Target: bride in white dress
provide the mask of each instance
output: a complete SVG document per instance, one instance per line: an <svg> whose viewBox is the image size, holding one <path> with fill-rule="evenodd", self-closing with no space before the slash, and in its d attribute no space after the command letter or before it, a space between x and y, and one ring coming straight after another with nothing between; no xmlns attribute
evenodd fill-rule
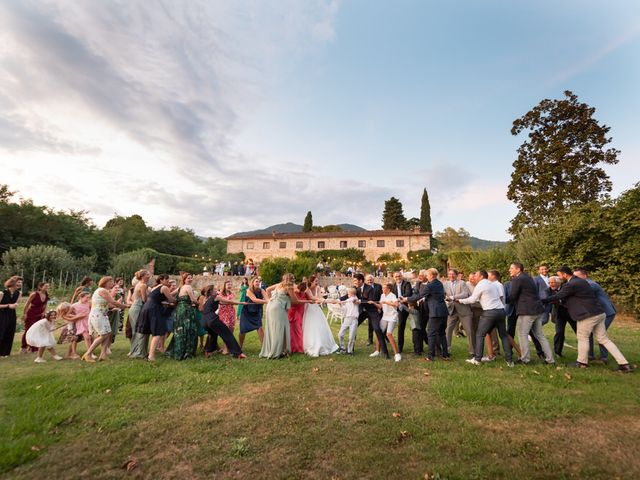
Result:
<svg viewBox="0 0 640 480"><path fill-rule="evenodd" d="M306 305L302 323L303 339L303 348L305 353L312 357L316 357L324 355L330 355L338 350L338 346L335 341L326 317L319 303L310 303ZM312 275L309 279L308 286L306 293L308 299L314 301L322 303L324 300L321 295L320 288L316 277Z"/></svg>

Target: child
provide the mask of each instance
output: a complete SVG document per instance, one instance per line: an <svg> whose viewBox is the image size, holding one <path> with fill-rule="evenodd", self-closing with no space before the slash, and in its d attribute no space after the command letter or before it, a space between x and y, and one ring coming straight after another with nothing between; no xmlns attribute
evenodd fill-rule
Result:
<svg viewBox="0 0 640 480"><path fill-rule="evenodd" d="M88 319L91 308L91 294L88 292L83 292L79 294L78 301L71 306L79 318L75 323L76 333L76 342L82 338L88 350L92 342L89 332L89 328ZM73 343L73 353L76 353L76 347Z"/></svg>
<svg viewBox="0 0 640 480"><path fill-rule="evenodd" d="M67 302L62 302L57 309L57 318L67 321L67 324L65 328L61 333L58 343L70 343L67 357L73 359L79 359L80 357L77 353L77 338L78 338L76 322L81 320L83 316L76 314L76 312L72 305ZM84 295L83 291L80 295Z"/></svg>
<svg viewBox="0 0 640 480"><path fill-rule="evenodd" d="M52 332L55 330L55 323L57 316L56 311L51 310L46 315L46 317L38 321L27 331L26 338L28 345L38 348L37 356L34 363L46 363L46 361L43 357L45 350L48 350L54 360L58 361L63 359L63 357L59 356L53 348L56 342Z"/></svg>
<svg viewBox="0 0 640 480"><path fill-rule="evenodd" d="M380 327L383 333L385 333L394 351L394 360L398 363L401 359L401 355L398 351L396 343L393 334L394 329L398 322L398 313L397 309L399 305L396 295L392 291L393 285L389 283L383 286L383 293L380 298L380 303L382 307L383 316L380 322ZM377 340L377 351L379 351L379 343Z"/></svg>
<svg viewBox="0 0 640 480"><path fill-rule="evenodd" d="M339 333L339 342L340 348L338 353L345 353L348 355L353 355L355 342L357 333L359 311L358 306L359 300L357 299L356 288L348 288L348 296L346 300L339 302L343 304L344 316ZM347 349L344 348L344 338L347 330L349 330L349 339Z"/></svg>

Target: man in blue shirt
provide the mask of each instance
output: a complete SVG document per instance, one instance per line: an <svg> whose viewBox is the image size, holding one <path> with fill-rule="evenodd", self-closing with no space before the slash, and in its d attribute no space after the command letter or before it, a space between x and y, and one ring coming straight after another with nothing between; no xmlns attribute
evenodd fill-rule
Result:
<svg viewBox="0 0 640 480"><path fill-rule="evenodd" d="M598 302L606 314L605 323L605 329L608 329L614 319L617 312L609 297L599 284L589 278L587 270L583 268L576 268L573 273L576 276L588 282L595 294ZM608 350L603 346L599 344L600 354L600 358L604 363L608 362ZM589 355L590 359L595 359L593 335L590 336Z"/></svg>

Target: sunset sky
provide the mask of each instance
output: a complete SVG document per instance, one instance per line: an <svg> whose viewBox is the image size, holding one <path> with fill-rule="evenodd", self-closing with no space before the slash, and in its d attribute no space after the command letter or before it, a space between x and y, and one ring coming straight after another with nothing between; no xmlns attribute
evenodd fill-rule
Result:
<svg viewBox="0 0 640 480"><path fill-rule="evenodd" d="M544 98L560 98L567 88L596 109L596 119L611 127L612 145L622 151L620 164L608 168L616 195L640 180L640 1L560 1L316 1L284 0L262 1L5 1L0 2L0 182L37 203L61 209L88 210L98 227L115 214L140 214L153 227L181 226L206 236L222 236L288 221L302 223L307 209L313 212L315 224L352 223L371 229L380 228L384 201L393 195L403 201L406 217L418 216L422 187L430 192L434 230L463 227L476 237L506 241L506 230L516 210L505 196L518 146L525 138L510 135L511 123Z"/></svg>

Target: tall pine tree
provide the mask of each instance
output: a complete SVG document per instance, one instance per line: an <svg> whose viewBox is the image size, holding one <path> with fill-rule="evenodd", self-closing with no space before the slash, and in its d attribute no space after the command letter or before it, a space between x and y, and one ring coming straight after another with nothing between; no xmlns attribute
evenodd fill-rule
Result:
<svg viewBox="0 0 640 480"><path fill-rule="evenodd" d="M382 221L382 228L385 230L401 230L405 228L407 221L405 216L404 216L402 203L396 197L392 197L385 202Z"/></svg>
<svg viewBox="0 0 640 480"><path fill-rule="evenodd" d="M305 217L303 228L303 232L310 232L312 231L313 223L311 211L308 211Z"/></svg>
<svg viewBox="0 0 640 480"><path fill-rule="evenodd" d="M430 204L428 194L426 188L423 191L421 202L420 223L420 228L422 232L432 232L432 226L430 210Z"/></svg>

